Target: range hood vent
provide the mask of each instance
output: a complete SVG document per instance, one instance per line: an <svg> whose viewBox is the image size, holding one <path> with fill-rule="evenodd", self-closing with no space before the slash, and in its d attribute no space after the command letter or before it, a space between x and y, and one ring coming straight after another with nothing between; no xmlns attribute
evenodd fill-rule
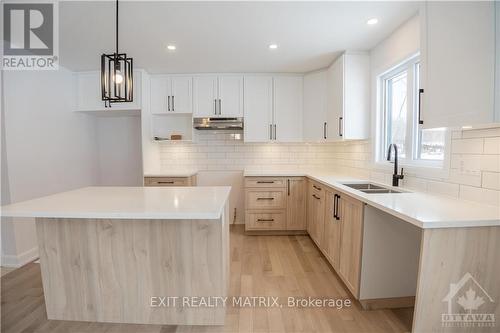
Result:
<svg viewBox="0 0 500 333"><path fill-rule="evenodd" d="M194 128L198 130L224 130L239 131L243 130L243 118L224 118L220 117L218 118L194 118Z"/></svg>

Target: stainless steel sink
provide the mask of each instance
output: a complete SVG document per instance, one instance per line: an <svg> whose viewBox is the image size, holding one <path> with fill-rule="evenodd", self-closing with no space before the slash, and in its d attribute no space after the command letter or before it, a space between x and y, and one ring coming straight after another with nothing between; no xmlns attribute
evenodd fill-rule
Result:
<svg viewBox="0 0 500 333"><path fill-rule="evenodd" d="M372 194L396 193L402 193L403 191L396 190L371 183L348 183L342 185L358 190L365 193Z"/></svg>

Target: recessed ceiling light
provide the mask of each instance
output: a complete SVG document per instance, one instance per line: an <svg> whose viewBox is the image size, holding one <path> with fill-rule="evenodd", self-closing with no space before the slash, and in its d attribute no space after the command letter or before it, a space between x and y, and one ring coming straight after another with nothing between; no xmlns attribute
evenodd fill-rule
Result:
<svg viewBox="0 0 500 333"><path fill-rule="evenodd" d="M378 19L376 18L373 18L369 19L366 23L369 25L374 25L378 23Z"/></svg>
<svg viewBox="0 0 500 333"><path fill-rule="evenodd" d="M278 45L276 44L270 44L269 47L269 49L277 49L278 47Z"/></svg>
<svg viewBox="0 0 500 333"><path fill-rule="evenodd" d="M172 51L176 50L176 46L171 44L169 45L167 45L167 49L171 51Z"/></svg>

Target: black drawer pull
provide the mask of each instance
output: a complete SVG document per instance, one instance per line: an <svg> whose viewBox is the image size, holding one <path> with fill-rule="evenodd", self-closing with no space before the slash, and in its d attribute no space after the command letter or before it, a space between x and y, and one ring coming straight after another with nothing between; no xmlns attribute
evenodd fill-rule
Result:
<svg viewBox="0 0 500 333"><path fill-rule="evenodd" d="M260 197L256 199L259 200L274 200L275 198L270 197L266 197L262 198Z"/></svg>
<svg viewBox="0 0 500 333"><path fill-rule="evenodd" d="M274 219L257 219L257 222L274 222Z"/></svg>
<svg viewBox="0 0 500 333"><path fill-rule="evenodd" d="M316 199L318 199L319 201L320 197L319 197L314 194L312 196Z"/></svg>
<svg viewBox="0 0 500 333"><path fill-rule="evenodd" d="M157 181L158 184L174 184L174 181Z"/></svg>
<svg viewBox="0 0 500 333"><path fill-rule="evenodd" d="M258 184L272 184L275 182L273 181L257 181Z"/></svg>
<svg viewBox="0 0 500 333"><path fill-rule="evenodd" d="M317 185L313 185L313 189L314 188L317 190L321 191L322 189L321 188L316 186Z"/></svg>

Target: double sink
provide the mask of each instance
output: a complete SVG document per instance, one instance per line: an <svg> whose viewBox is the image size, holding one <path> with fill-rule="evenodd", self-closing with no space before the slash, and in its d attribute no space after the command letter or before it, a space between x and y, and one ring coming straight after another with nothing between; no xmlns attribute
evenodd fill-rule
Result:
<svg viewBox="0 0 500 333"><path fill-rule="evenodd" d="M402 193L403 191L396 190L391 188L389 188L371 183L347 183L343 184L343 185L360 191L365 193L372 194L377 194L396 193Z"/></svg>

